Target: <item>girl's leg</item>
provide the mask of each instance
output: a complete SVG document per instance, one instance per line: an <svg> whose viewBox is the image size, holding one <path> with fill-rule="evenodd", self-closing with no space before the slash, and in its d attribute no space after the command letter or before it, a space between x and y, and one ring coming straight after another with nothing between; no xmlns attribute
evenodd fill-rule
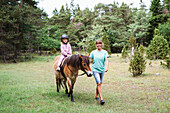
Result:
<svg viewBox="0 0 170 113"><path fill-rule="evenodd" d="M96 90L96 94L95 98L98 98L98 94L100 98L100 100L103 100L102 96L101 87L101 81L102 83L101 79L100 75L101 77L100 73L96 72L93 72L93 74L97 84Z"/></svg>
<svg viewBox="0 0 170 113"><path fill-rule="evenodd" d="M99 93L98 92L98 87L96 87L96 97L94 98L98 98Z"/></svg>
<svg viewBox="0 0 170 113"><path fill-rule="evenodd" d="M65 56L61 55L59 60L58 63L57 68L60 68L60 64L61 64L64 57Z"/></svg>
<svg viewBox="0 0 170 113"><path fill-rule="evenodd" d="M98 93L101 101L102 100L103 100L101 88L101 83L98 83L97 86Z"/></svg>

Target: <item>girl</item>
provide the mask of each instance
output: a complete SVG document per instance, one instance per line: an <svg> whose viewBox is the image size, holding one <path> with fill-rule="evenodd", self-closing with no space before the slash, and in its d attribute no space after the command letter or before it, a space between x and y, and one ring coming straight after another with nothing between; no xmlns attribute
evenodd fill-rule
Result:
<svg viewBox="0 0 170 113"><path fill-rule="evenodd" d="M72 55L72 51L71 46L68 42L69 40L68 41L68 36L65 34L61 36L61 48L60 46L61 51L61 55L58 63L57 68L56 70L59 71L60 69L60 65L64 58L68 56L68 55Z"/></svg>

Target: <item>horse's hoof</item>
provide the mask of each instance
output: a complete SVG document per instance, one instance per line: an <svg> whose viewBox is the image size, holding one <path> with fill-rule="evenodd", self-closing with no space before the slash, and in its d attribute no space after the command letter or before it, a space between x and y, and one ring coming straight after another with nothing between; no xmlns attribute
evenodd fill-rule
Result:
<svg viewBox="0 0 170 113"><path fill-rule="evenodd" d="M76 101L72 100L70 101L74 102Z"/></svg>

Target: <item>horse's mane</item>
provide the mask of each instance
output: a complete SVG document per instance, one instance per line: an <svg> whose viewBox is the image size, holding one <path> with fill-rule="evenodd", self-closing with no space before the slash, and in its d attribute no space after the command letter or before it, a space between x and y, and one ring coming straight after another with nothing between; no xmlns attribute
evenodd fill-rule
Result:
<svg viewBox="0 0 170 113"><path fill-rule="evenodd" d="M79 55L73 55L71 56L66 58L65 61L66 64L71 66L75 68L78 68L81 64L82 59L85 63L87 63L88 66L90 62L89 61L89 57L87 56L81 55L83 59L80 58Z"/></svg>

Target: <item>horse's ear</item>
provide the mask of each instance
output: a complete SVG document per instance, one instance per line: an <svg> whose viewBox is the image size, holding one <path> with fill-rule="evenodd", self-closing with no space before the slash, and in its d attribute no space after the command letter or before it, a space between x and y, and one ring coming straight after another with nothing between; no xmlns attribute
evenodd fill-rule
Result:
<svg viewBox="0 0 170 113"><path fill-rule="evenodd" d="M82 57L79 53L79 58L83 59L82 58Z"/></svg>

